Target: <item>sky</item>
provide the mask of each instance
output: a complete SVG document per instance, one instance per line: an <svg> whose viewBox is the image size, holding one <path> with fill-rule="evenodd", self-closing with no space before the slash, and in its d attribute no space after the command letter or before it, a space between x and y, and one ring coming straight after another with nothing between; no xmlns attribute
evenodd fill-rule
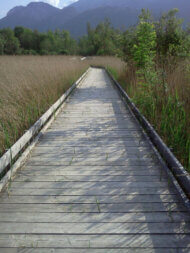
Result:
<svg viewBox="0 0 190 253"><path fill-rule="evenodd" d="M14 8L13 7L22 5L25 6L29 3L34 1L37 2L41 1L46 2L57 7L62 8L72 3L78 1L76 0L0 0L0 18L4 17L10 9Z"/></svg>

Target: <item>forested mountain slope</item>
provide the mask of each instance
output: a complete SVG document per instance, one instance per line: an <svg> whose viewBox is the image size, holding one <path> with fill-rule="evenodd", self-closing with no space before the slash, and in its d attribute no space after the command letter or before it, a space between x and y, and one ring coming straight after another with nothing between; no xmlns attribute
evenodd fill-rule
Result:
<svg viewBox="0 0 190 253"><path fill-rule="evenodd" d="M38 30L42 32L43 31L59 29L64 29L69 31L73 37L78 38L86 33L86 25L88 21L93 27L107 18L110 20L113 27L122 29L130 26L136 24L138 14L142 8L149 8L155 17L159 17L161 13L170 9L175 8L179 8L179 16L183 18L186 25L190 20L189 12L190 6L190 1L188 0L138 0L80 0L74 3L69 6L62 9L57 8L42 2L33 2L25 7L21 6L17 6L8 12L7 16L0 20L0 28L8 27L13 28L16 26L23 26L29 28Z"/></svg>

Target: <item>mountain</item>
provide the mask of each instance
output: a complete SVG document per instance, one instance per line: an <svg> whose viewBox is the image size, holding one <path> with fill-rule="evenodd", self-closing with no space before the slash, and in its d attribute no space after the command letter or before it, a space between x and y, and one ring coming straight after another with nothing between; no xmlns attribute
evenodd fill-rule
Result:
<svg viewBox="0 0 190 253"><path fill-rule="evenodd" d="M190 5L190 0L118 0L80 0L67 7L60 9L43 2L32 2L25 7L23 6L18 6L9 11L6 16L0 20L0 28L9 27L13 28L16 26L22 26L41 31L60 29L69 30L72 36L76 38L86 33L86 25L88 21L93 27L106 18L109 19L114 27L124 29L129 26L136 24L138 15L142 8L149 8L156 17L160 16L160 14L174 8L178 8L180 11L178 16L184 18L185 22L186 23L190 22L190 17L189 13Z"/></svg>
<svg viewBox="0 0 190 253"><path fill-rule="evenodd" d="M85 11L81 13L72 19L72 22L69 21L64 24L64 29L68 30L72 32L73 37L77 38L86 33L86 26L89 21L93 28L94 27L107 18L109 18L109 20L114 27L123 30L130 26L135 24L136 22L137 24L138 16L138 12L130 9L131 8L126 8L110 7L105 7L107 8L102 7L95 9L91 9L87 11Z"/></svg>
<svg viewBox="0 0 190 253"><path fill-rule="evenodd" d="M46 19L45 19L39 23L38 22L38 26L39 27L35 28L41 31L45 31L50 30L61 29L59 30L65 29L65 24L66 22L70 22L73 18L77 16L78 12L75 9L75 8L69 6L62 9L63 10L57 9L57 11L55 15L53 15L49 16L48 20ZM71 29L70 32L72 33Z"/></svg>
<svg viewBox="0 0 190 253"><path fill-rule="evenodd" d="M72 4L71 6L73 6L79 12L83 12L91 9L95 9L101 7L108 7L106 6L124 8L128 7L139 11L143 8L148 8L155 12L166 11L173 8L186 9L190 6L189 0L79 0L79 1Z"/></svg>
<svg viewBox="0 0 190 253"><path fill-rule="evenodd" d="M0 20L0 28L7 27L13 28L16 26L22 26L27 27L33 29L38 29L39 26L41 22L46 21L51 17L58 14L61 10L58 9L48 4L42 2L34 3L33 2L31 3L25 7L20 6L16 7L9 11L6 17Z"/></svg>

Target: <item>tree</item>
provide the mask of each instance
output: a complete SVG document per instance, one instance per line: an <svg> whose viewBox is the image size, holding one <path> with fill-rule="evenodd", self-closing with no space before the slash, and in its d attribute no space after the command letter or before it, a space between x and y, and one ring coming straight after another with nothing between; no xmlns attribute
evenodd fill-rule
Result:
<svg viewBox="0 0 190 253"><path fill-rule="evenodd" d="M29 29L24 29L22 33L21 35L20 33L20 39L19 37L20 41L21 47L26 50L36 50L36 40L35 42L36 38L35 35L33 31Z"/></svg>
<svg viewBox="0 0 190 253"><path fill-rule="evenodd" d="M17 54L19 52L20 44L18 39L14 36L14 31L9 28L5 28L0 31L0 34L4 41L4 53L7 54L11 55L12 54Z"/></svg>
<svg viewBox="0 0 190 253"><path fill-rule="evenodd" d="M3 55L4 53L5 40L4 39L2 35L0 33L0 55Z"/></svg>
<svg viewBox="0 0 190 253"><path fill-rule="evenodd" d="M92 47L90 47L90 45L89 41L88 36L84 35L86 36L84 36L79 39L78 46L79 50L78 48L79 51L77 52L81 55L88 56L86 55L91 55L92 50L93 51Z"/></svg>
<svg viewBox="0 0 190 253"><path fill-rule="evenodd" d="M145 11L143 9L143 15L140 15L140 20L136 30L136 43L133 48L133 53L134 59L138 67L146 68L151 66L156 55L156 34L154 24L153 24L148 21L147 22L148 12L145 19L144 18Z"/></svg>
<svg viewBox="0 0 190 253"><path fill-rule="evenodd" d="M25 30L25 28L20 26L16 26L18 27L15 27L14 32L15 37L17 37L20 41L21 39L21 37Z"/></svg>
<svg viewBox="0 0 190 253"><path fill-rule="evenodd" d="M74 54L76 52L77 44L75 40L70 37L70 33L67 31L63 30L60 35L62 46L62 52L65 52L65 54Z"/></svg>
<svg viewBox="0 0 190 253"><path fill-rule="evenodd" d="M168 12L163 14L159 21L155 23L156 30L157 36L157 50L159 54L159 55L163 55L165 57L167 55L177 56L180 52L182 49L183 41L183 37L182 20L177 18L176 15L178 13L178 9L173 9Z"/></svg>
<svg viewBox="0 0 190 253"><path fill-rule="evenodd" d="M124 60L124 61L128 62L132 60L133 60L133 49L134 45L136 42L136 32L135 27L132 27L125 31L122 35L121 45L122 49L122 57Z"/></svg>
<svg viewBox="0 0 190 253"><path fill-rule="evenodd" d="M84 36L79 42L79 48L82 47L82 50L83 54L96 55L118 55L120 54L121 40L121 36L120 32L111 27L109 20L105 20L105 21L101 23L94 29L91 28L90 24L87 24L87 36ZM85 49L86 46L86 51Z"/></svg>
<svg viewBox="0 0 190 253"><path fill-rule="evenodd" d="M136 42L133 47L133 58L136 63L136 65L138 68L137 74L141 80L141 84L145 87L146 87L152 92L154 92L152 88L156 85L158 81L158 77L157 73L155 69L156 44L156 33L154 24L152 23L150 19L150 15L149 11L142 10L142 15L139 16L139 22L136 29L136 34L135 38Z"/></svg>

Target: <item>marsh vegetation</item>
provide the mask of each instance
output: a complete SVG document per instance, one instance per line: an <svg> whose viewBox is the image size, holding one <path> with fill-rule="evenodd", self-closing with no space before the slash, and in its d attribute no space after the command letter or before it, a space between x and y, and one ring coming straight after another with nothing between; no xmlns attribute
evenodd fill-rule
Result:
<svg viewBox="0 0 190 253"><path fill-rule="evenodd" d="M0 134L0 156L4 153L6 149L10 148L15 142L49 107L74 83L91 64L98 65L107 67L108 66L120 71L123 67L124 63L119 59L112 57L94 57L88 58L84 61L81 61L81 57L73 56L1 56L0 59Z"/></svg>

